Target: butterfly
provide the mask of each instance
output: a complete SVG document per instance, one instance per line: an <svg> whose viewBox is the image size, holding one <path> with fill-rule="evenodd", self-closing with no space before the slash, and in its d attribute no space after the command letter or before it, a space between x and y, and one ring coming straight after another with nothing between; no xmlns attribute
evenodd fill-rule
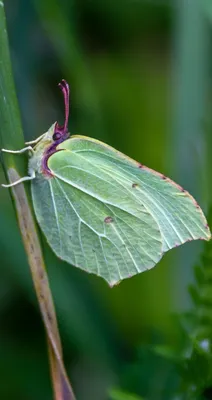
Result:
<svg viewBox="0 0 212 400"><path fill-rule="evenodd" d="M65 106L65 120L62 126L55 122L48 131L33 141L27 142L27 146L23 150L16 151L2 150L9 152L18 153L29 152L29 175L5 187L13 186L30 179L32 199L35 213L38 223L50 246L58 257L73 265L103 278L112 286L124 279L153 268L159 261L165 252L188 241L199 239L208 240L212 237L207 222L200 207L191 195L180 186L165 176L147 167L100 141L85 136L71 135L68 130L69 106L69 87L67 81L63 80L59 85L63 93Z"/></svg>

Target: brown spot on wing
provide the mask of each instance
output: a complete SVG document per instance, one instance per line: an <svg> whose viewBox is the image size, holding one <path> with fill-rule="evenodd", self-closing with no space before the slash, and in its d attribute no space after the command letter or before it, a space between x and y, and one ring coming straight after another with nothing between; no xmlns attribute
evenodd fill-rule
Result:
<svg viewBox="0 0 212 400"><path fill-rule="evenodd" d="M111 216L107 216L104 220L105 223L109 223L113 222L113 218Z"/></svg>

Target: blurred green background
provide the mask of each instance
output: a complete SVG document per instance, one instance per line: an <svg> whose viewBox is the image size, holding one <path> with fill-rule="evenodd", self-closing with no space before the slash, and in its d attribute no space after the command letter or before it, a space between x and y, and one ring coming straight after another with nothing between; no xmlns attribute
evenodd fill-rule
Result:
<svg viewBox="0 0 212 400"><path fill-rule="evenodd" d="M100 139L146 165L171 177L193 194L206 212L212 201L210 169L211 127L210 117L211 103L211 36L212 6L210 0L18 0L5 0L5 7L14 75L26 141L35 138L47 130L54 121L63 122L63 100L57 84L63 78L69 82L71 90L71 115L69 126L71 132ZM56 259L43 238L43 246L58 317L66 365L78 400L174 400L179 384L179 376L172 363L153 351L154 345L170 345L175 349L180 348L183 338L176 312L180 313L190 307L187 285L193 281L193 265L198 261L203 243L193 242L172 251L151 271L129 279L112 289L103 281ZM0 399L35 400L52 400L45 335L33 288L30 274L8 192L1 189L0 231ZM3 183L4 177L1 169L0 178Z"/></svg>

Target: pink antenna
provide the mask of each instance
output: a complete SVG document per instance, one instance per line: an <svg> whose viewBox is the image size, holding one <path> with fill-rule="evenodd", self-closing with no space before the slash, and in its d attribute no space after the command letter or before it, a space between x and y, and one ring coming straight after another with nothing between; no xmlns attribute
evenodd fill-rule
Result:
<svg viewBox="0 0 212 400"><path fill-rule="evenodd" d="M66 132L68 128L69 110L69 86L67 82L63 79L58 85L62 92L64 97L65 113L65 120L63 128L64 132Z"/></svg>

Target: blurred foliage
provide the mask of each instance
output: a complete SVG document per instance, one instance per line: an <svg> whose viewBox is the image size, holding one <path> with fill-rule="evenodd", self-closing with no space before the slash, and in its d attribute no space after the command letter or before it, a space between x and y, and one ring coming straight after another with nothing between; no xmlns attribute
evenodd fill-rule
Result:
<svg viewBox="0 0 212 400"><path fill-rule="evenodd" d="M195 0L188 2L181 0L16 0L6 0L5 3L14 73L26 140L30 140L45 132L54 121L63 119L63 102L56 84L63 78L71 85L71 108L70 131L100 139L147 165L175 179L194 194L206 209L212 203L211 182L211 125L204 134L204 121L208 121L211 109L210 45L211 7L207 1ZM60 327L67 369L78 400L160 400L209 399L211 395L211 331L206 329L205 336L199 336L204 321L208 321L204 329L211 324L210 295L206 294L211 277L205 284L204 271L211 269L211 250L205 249L201 266L196 271L196 289L192 288L194 311L184 314L191 304L186 287L193 281L193 265L198 259L202 244L193 242L166 255L155 269L128 280L111 290L102 280L78 270L56 259L43 238L43 246ZM0 399L47 400L52 398L45 337L26 259L7 190L1 190L0 231L1 276L0 285ZM180 318L174 312L183 310ZM185 329L184 322L191 327Z"/></svg>
<svg viewBox="0 0 212 400"><path fill-rule="evenodd" d="M187 331L190 338L188 345L184 353L181 375L182 374L182 391L188 393L191 399L201 398L206 399L210 399L212 394L212 338L212 273L211 265L212 263L212 244L210 242L204 245L204 250L201 259L201 263L195 267L195 283L191 285L189 289L193 303L193 308L189 313L185 314L185 320L187 327L186 331ZM212 223L212 208L209 215L209 222Z"/></svg>

